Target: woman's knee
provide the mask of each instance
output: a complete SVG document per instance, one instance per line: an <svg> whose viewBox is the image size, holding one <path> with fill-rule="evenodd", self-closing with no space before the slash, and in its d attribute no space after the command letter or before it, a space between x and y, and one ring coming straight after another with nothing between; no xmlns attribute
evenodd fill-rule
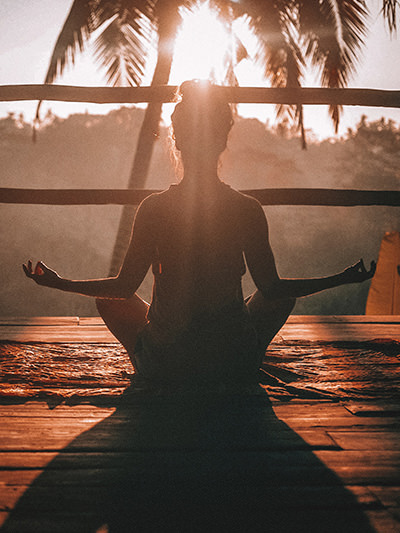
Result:
<svg viewBox="0 0 400 533"><path fill-rule="evenodd" d="M285 298L272 301L266 301L266 313L270 318L271 322L285 322L293 310L296 303L296 298Z"/></svg>
<svg viewBox="0 0 400 533"><path fill-rule="evenodd" d="M101 298L95 298L95 304L98 311L100 312L105 309L108 309L110 300Z"/></svg>
<svg viewBox="0 0 400 533"><path fill-rule="evenodd" d="M95 302L99 314L108 325L111 323L116 324L123 324L127 323L136 328L143 328L147 321L148 304L135 294L131 299L102 299L96 298Z"/></svg>
<svg viewBox="0 0 400 533"><path fill-rule="evenodd" d="M103 319L106 319L111 316L115 316L116 312L116 307L115 303L116 301L111 299L97 298L95 300L95 304L98 312Z"/></svg>
<svg viewBox="0 0 400 533"><path fill-rule="evenodd" d="M285 298L273 300L269 300L265 298L261 292L257 290L250 298L246 300L247 305L250 312L271 314L272 315L278 315L285 314L289 315L293 309L296 303L296 298Z"/></svg>

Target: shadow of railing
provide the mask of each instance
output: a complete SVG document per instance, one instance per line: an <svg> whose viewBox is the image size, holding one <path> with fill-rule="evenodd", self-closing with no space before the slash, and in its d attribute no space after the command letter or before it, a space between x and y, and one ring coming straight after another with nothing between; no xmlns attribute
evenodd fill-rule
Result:
<svg viewBox="0 0 400 533"><path fill-rule="evenodd" d="M352 532L366 533L374 531L354 495L344 487L343 482L316 457L313 449L337 449L333 442L324 441L312 447L287 425L277 418L267 396L199 397L181 395L175 398L124 399L113 414L76 438L52 460L24 493L1 530L3 532L110 532L220 532L224 531L257 532Z"/></svg>

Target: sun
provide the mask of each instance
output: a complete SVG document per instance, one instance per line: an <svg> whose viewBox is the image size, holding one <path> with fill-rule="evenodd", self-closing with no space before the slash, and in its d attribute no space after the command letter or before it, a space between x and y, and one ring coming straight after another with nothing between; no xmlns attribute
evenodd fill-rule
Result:
<svg viewBox="0 0 400 533"><path fill-rule="evenodd" d="M233 51L233 35L218 18L216 13L209 6L207 2L192 9L182 9L182 16L183 22L177 37L174 57L170 79L171 84L179 84L185 80L192 79L210 79L217 83L222 83L225 77L226 65L226 60Z"/></svg>

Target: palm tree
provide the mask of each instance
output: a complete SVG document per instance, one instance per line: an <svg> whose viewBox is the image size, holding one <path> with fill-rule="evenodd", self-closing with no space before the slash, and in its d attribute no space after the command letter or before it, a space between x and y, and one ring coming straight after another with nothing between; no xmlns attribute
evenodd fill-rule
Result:
<svg viewBox="0 0 400 533"><path fill-rule="evenodd" d="M214 0L209 0L210 7L215 9L217 15L230 29L233 21L241 17L246 20L259 41L255 61L263 66L265 76L273 87L300 87L303 73L308 63L319 69L321 86L332 88L345 87L357 63L358 52L362 46L367 24L368 8L363 0ZM83 50L94 32L98 34L94 43L96 57L107 70L107 81L114 85L141 85L147 54L155 30L158 36L157 61L152 80L152 85L168 84L173 59L175 39L181 22L180 7L193 8L199 0L75 0L64 24L53 51L45 82L52 83L63 71L66 64L74 61L77 52ZM139 188L144 186L161 115L161 102L151 102L146 109L134 160L128 188ZM131 229L133 209L125 206L122 216L111 268L112 274L116 271L124 255ZM391 31L396 30L396 12L397 0L382 0L382 11ZM304 140L302 106L279 106L278 115L287 112L293 119L297 119ZM336 131L339 123L341 108L336 105L330 105L330 112ZM228 68L232 80L233 68L232 62Z"/></svg>

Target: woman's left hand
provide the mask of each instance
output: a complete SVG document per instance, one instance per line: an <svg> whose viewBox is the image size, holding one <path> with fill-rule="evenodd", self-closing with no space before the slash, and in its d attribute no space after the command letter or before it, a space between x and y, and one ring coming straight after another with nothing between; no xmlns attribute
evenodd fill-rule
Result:
<svg viewBox="0 0 400 533"><path fill-rule="evenodd" d="M39 261L36 265L35 269L33 269L32 261L30 260L25 264L23 264L23 269L27 277L32 279L38 284L42 286L53 287L57 287L60 280L59 275L53 270L46 266L43 262Z"/></svg>
<svg viewBox="0 0 400 533"><path fill-rule="evenodd" d="M357 283L365 281L373 277L375 273L376 269L376 262L371 260L370 268L368 271L366 268L363 259L360 259L360 261L344 270L342 273L343 281L345 283Z"/></svg>

